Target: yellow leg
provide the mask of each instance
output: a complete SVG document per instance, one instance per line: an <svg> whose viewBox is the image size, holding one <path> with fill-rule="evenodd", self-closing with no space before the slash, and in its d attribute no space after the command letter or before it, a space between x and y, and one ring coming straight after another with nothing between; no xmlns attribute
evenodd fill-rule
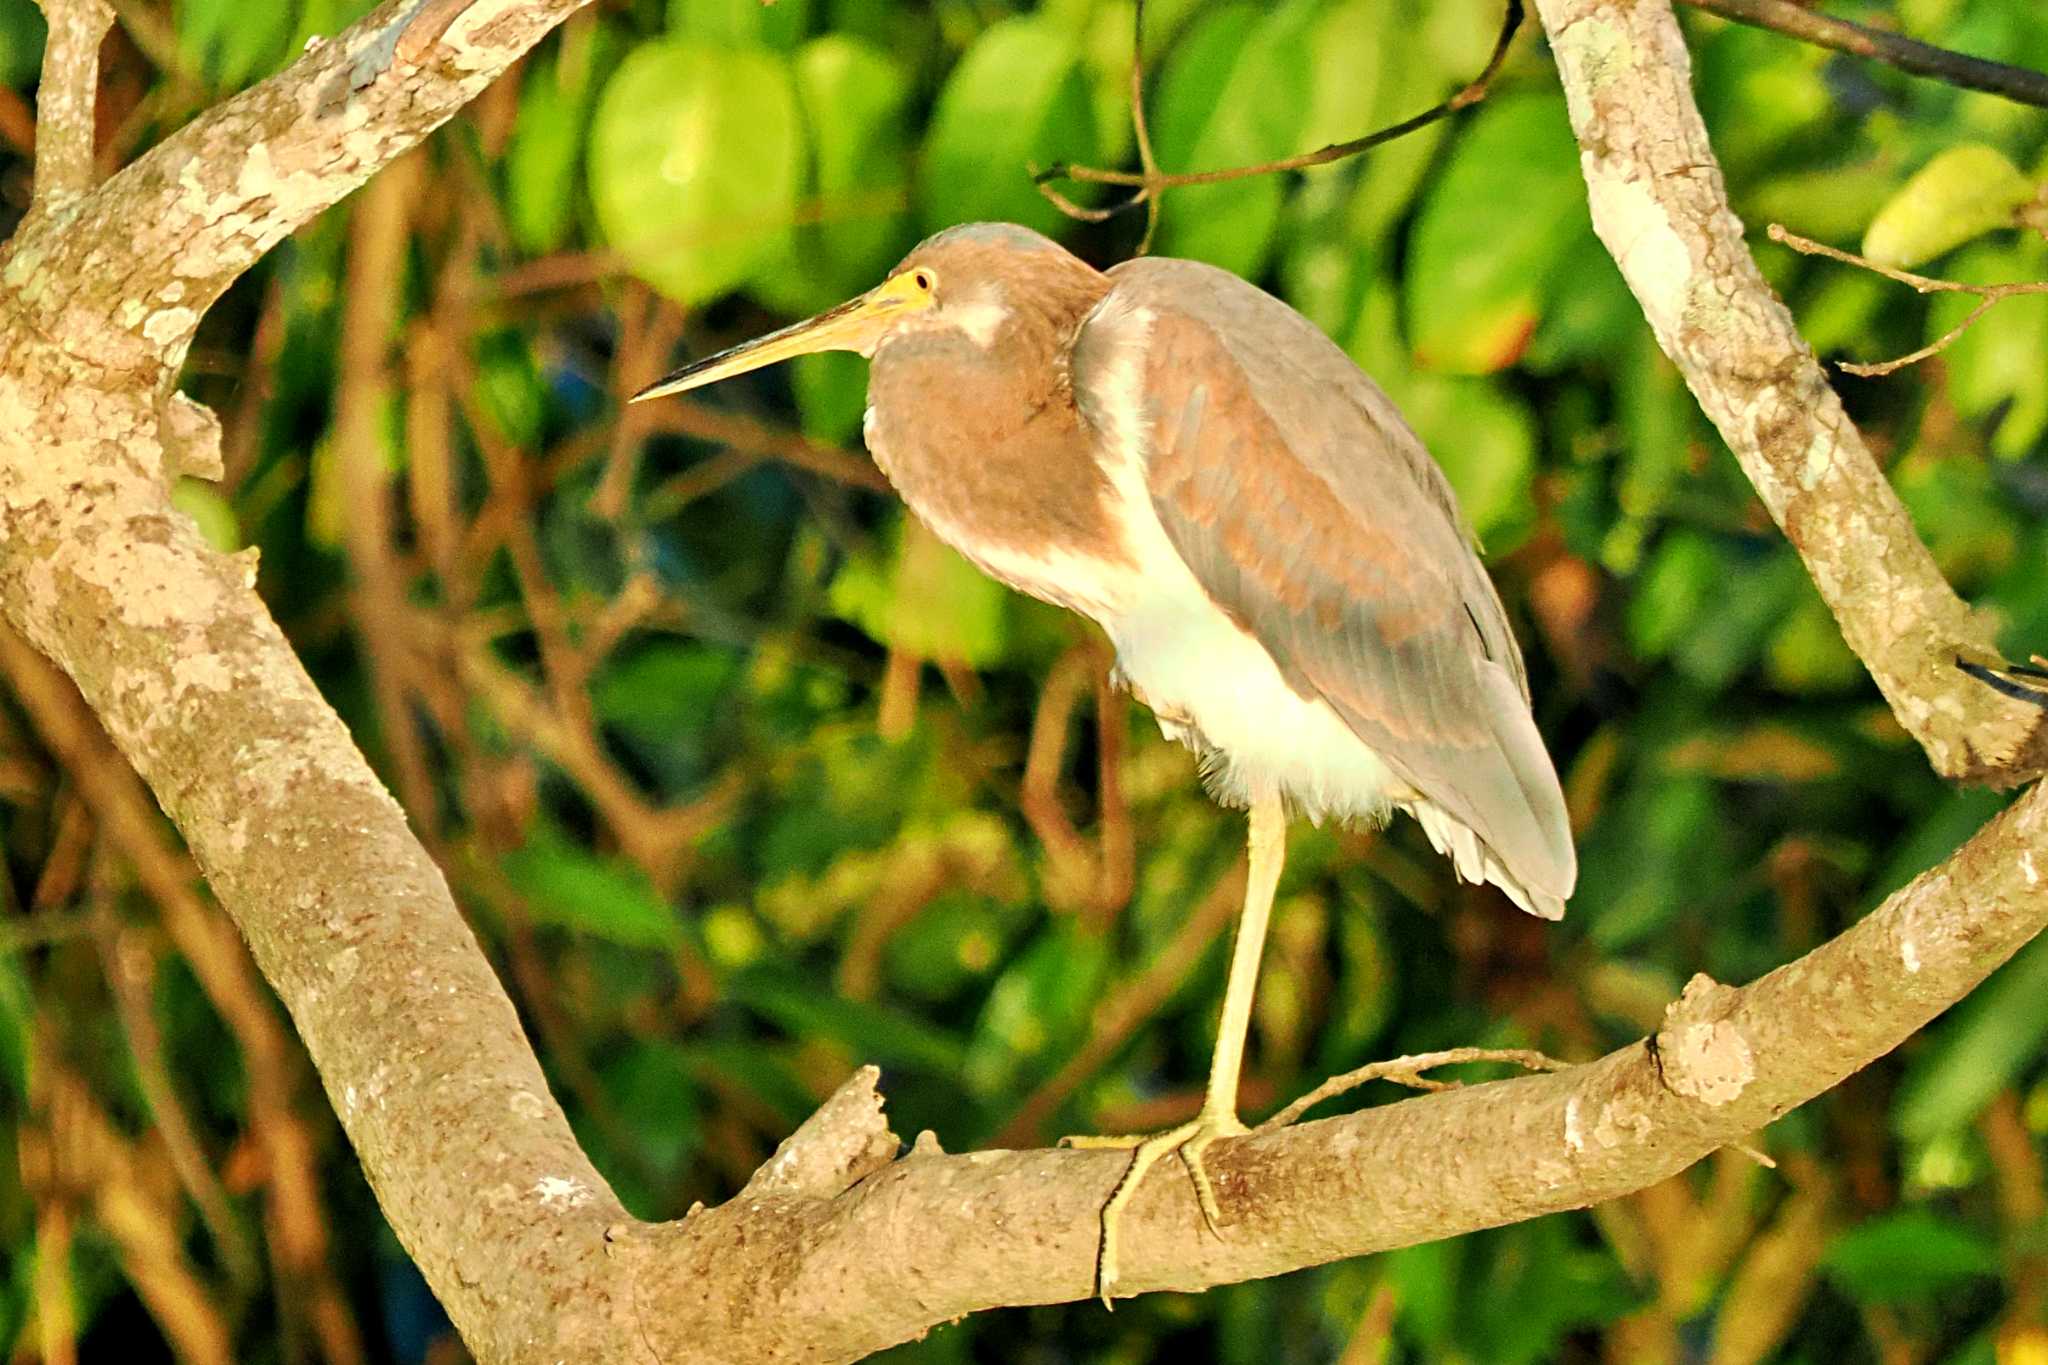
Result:
<svg viewBox="0 0 2048 1365"><path fill-rule="evenodd" d="M1154 1135L1068 1137L1062 1145L1078 1148L1133 1148L1133 1159L1101 1212L1097 1290L1107 1307L1118 1276L1119 1220L1149 1169L1168 1152L1178 1152L1191 1176L1206 1223L1219 1235L1222 1220L1214 1191L1203 1163L1203 1151L1216 1139L1246 1132L1234 1110L1256 983L1273 900L1284 859L1285 823L1283 807L1277 793L1256 797L1249 814L1249 872L1245 903L1237 929L1215 1049L1202 1110L1192 1121Z"/></svg>

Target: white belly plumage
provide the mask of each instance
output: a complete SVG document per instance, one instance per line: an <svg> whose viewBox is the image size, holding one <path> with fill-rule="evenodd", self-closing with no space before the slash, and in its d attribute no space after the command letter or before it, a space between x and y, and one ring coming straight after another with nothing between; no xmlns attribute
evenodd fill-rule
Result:
<svg viewBox="0 0 2048 1365"><path fill-rule="evenodd" d="M1028 550L993 543L918 509L933 531L990 575L1025 593L1087 615L1101 625L1116 648L1119 672L1135 694L1157 714L1163 732L1198 751L1211 792L1228 805L1245 806L1260 791L1277 790L1308 816L1384 821L1390 804L1414 795L1322 699L1303 697L1287 684L1269 653L1211 600L1166 536L1135 469L1114 471L1112 504L1130 562L1114 562L1066 549Z"/></svg>
<svg viewBox="0 0 2048 1365"><path fill-rule="evenodd" d="M1270 653L1213 602L1169 540L1152 506L1137 460L1111 461L1112 509L1129 560L1119 563L1065 548L1025 549L992 542L912 504L935 533L999 582L1096 620L1116 647L1119 671L1135 695L1154 711L1165 734L1195 750L1202 762L1205 781L1220 803L1242 807L1260 792L1274 790L1309 818L1384 823L1392 807L1407 810L1467 883L1493 882L1523 909L1555 919L1562 906L1538 904L1467 826L1405 783L1321 698L1305 697L1287 685Z"/></svg>

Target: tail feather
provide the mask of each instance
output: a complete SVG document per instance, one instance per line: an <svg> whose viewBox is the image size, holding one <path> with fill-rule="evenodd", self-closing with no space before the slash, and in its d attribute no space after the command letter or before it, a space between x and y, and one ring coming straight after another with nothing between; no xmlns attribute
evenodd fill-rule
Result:
<svg viewBox="0 0 2048 1365"><path fill-rule="evenodd" d="M1433 803L1422 799L1404 806L1417 820L1438 852L1450 859L1458 878L1473 885L1490 883L1501 889L1519 908L1542 919L1556 921L1564 917L1564 898L1524 884L1501 861L1474 831Z"/></svg>

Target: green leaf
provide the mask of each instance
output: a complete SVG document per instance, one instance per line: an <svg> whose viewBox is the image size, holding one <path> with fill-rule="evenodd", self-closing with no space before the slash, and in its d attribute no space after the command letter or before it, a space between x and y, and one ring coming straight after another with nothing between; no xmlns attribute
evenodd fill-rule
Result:
<svg viewBox="0 0 2048 1365"><path fill-rule="evenodd" d="M1403 413L1422 436L1450 482L1470 526L1492 552L1500 552L1522 537L1533 521L1533 505L1529 495L1536 462L1536 425L1526 403L1508 391L1484 380L1420 374L1401 390Z"/></svg>
<svg viewBox="0 0 2048 1365"><path fill-rule="evenodd" d="M1416 371L1396 342L1394 316L1396 305L1392 286L1380 279L1369 287L1347 352L1388 392L1443 469L1472 530L1495 550L1504 549L1533 522L1533 507L1528 494L1536 459L1536 427L1526 404L1494 381Z"/></svg>
<svg viewBox="0 0 2048 1365"><path fill-rule="evenodd" d="M1744 193L1738 205L1746 220L1780 222L1796 233L1827 241L1847 240L1861 232L1896 189L1897 171L1895 159L1886 157L1840 166L1789 170L1771 177Z"/></svg>
<svg viewBox="0 0 2048 1365"><path fill-rule="evenodd" d="M680 38L732 47L760 46L786 51L794 48L809 28L811 0L780 0L768 5L759 0L669 0L669 26Z"/></svg>
<svg viewBox="0 0 2048 1365"><path fill-rule="evenodd" d="M1310 44L1309 99L1298 135L1299 151L1357 139L1378 124L1374 114L1380 105L1382 81L1401 26L1400 6L1387 0L1340 0L1316 19Z"/></svg>
<svg viewBox="0 0 2048 1365"><path fill-rule="evenodd" d="M868 365L865 359L851 352L824 352L799 357L790 364L791 386L805 433L814 439L835 444L850 443L860 434L867 400Z"/></svg>
<svg viewBox="0 0 2048 1365"><path fill-rule="evenodd" d="M980 981L994 968L1006 942L1001 919L994 907L981 897L956 892L941 897L889 939L886 949L888 980L893 987L922 1001L944 1001Z"/></svg>
<svg viewBox="0 0 2048 1365"><path fill-rule="evenodd" d="M881 642L921 658L985 666L1002 658L1007 640L1006 615L1008 592L909 517L902 517L886 564L869 558L849 559L828 590L833 611Z"/></svg>
<svg viewBox="0 0 2048 1365"><path fill-rule="evenodd" d="M627 947L672 950L681 940L681 927L672 907L657 894L641 869L622 859L601 856L544 829L531 837L525 846L501 857L501 870L521 895L536 921L592 935Z"/></svg>
<svg viewBox="0 0 2048 1365"><path fill-rule="evenodd" d="M232 505L213 484L196 478L183 477L176 480L171 489L171 504L192 519L208 545L219 553L233 553L242 548L242 536L239 521Z"/></svg>
<svg viewBox="0 0 2048 1365"><path fill-rule="evenodd" d="M982 33L950 72L928 126L918 198L921 221L927 231L966 221L1012 221L1050 234L1066 221L1031 183L1029 168L1059 161L1088 162L1097 144L1088 82L1071 35L1051 21L1021 17L999 22Z"/></svg>
<svg viewBox="0 0 2048 1365"><path fill-rule="evenodd" d="M1990 231L2013 226L2015 210L2034 199L2035 187L1999 150L1979 143L1950 148L1930 160L1895 193L1871 222L1864 239L1863 254L1880 264L1903 268L1925 262Z"/></svg>
<svg viewBox="0 0 2048 1365"><path fill-rule="evenodd" d="M797 97L787 61L770 53L680 41L644 45L629 55L606 85L593 122L588 174L596 217L605 236L641 278L681 303L698 303L730 291L785 249L801 193L804 145Z"/></svg>
<svg viewBox="0 0 2048 1365"><path fill-rule="evenodd" d="M1365 154L1348 215L1351 238L1362 245L1377 243L1409 207L1451 126L1440 121ZM1378 67L1376 103L1365 125L1343 136L1348 139L1406 119L1436 103L1452 79L1468 79L1470 74L1453 77L1443 66L1420 53L1413 44L1397 39L1382 39L1371 49L1353 53L1360 68ZM1390 34L1403 35L1414 32L1438 6L1421 4L1414 0L1372 0L1375 12L1382 15Z"/></svg>
<svg viewBox="0 0 2048 1365"><path fill-rule="evenodd" d="M1771 637L1766 654L1766 675L1778 690L1796 694L1841 692L1862 686L1866 677L1863 666L1842 637L1840 626L1821 598L1809 586Z"/></svg>
<svg viewBox="0 0 2048 1365"><path fill-rule="evenodd" d="M751 281L754 294L779 310L798 315L817 312L874 285L906 248L910 225L908 202L910 132L907 115L912 89L909 74L889 55L857 39L832 34L807 43L794 59L795 77L814 153L810 196L818 205L816 220L800 224L790 237L788 255L762 268Z"/></svg>
<svg viewBox="0 0 2048 1365"><path fill-rule="evenodd" d="M285 4L246 5L237 0L183 0L173 8L179 46L187 61L220 87L240 86L278 63L284 56L291 32L292 6Z"/></svg>
<svg viewBox="0 0 2048 1365"><path fill-rule="evenodd" d="M1996 1274L2001 1263L1995 1249L1975 1232L1926 1208L1910 1208L1873 1218L1839 1235L1825 1251L1822 1264L1831 1278L1854 1298L1867 1303L1892 1303L1927 1297L1971 1278Z"/></svg>
<svg viewBox="0 0 2048 1365"><path fill-rule="evenodd" d="M30 0L0 0L0 80L11 86L26 86L35 76L40 67L46 32L46 27L39 8Z"/></svg>
<svg viewBox="0 0 2048 1365"><path fill-rule="evenodd" d="M713 709L738 677L742 661L733 649L691 640L662 639L609 658L592 683L591 696L597 715L604 723L650 743L669 742L703 731Z"/></svg>
<svg viewBox="0 0 2048 1365"><path fill-rule="evenodd" d="M1110 965L1107 945L1101 937L1084 929L1069 916L1054 922L1007 967L993 984L969 1042L964 1061L965 1083L977 1096L1013 1094L1060 1059L1078 1041Z"/></svg>
<svg viewBox="0 0 2048 1365"><path fill-rule="evenodd" d="M1951 398L1964 417L1998 419L1990 442L1993 453L2012 460L2027 455L2048 430L2048 315L2048 294L2012 297L1995 305L1943 353ZM1943 273L1973 283L2048 279L2048 245L2032 235L2006 247L1981 242L1962 251ZM1926 335L1931 342L1959 324L1978 301L1968 296L1941 293L1930 302Z"/></svg>
<svg viewBox="0 0 2048 1365"><path fill-rule="evenodd" d="M1902 1139L1919 1145L1968 1126L1999 1092L2019 1082L2048 1046L2048 1012L2039 1003L2048 999L2048 937L2031 943L1960 1003L1938 1026L1929 1044L1913 1056L1893 1112L1893 1126Z"/></svg>
<svg viewBox="0 0 2048 1365"><path fill-rule="evenodd" d="M587 129L600 84L597 73L612 68L616 41L613 28L599 25L590 30L590 40L574 50L565 47L555 58L535 62L520 85L520 110L505 154L505 210L513 240L523 251L537 254L561 248L573 221L577 200L574 188L582 163Z"/></svg>
<svg viewBox="0 0 2048 1365"><path fill-rule="evenodd" d="M1533 93L1487 102L1456 144L1442 173L1433 183L1411 233L1404 303L1410 341L1420 365L1455 373L1484 374L1519 360L1553 294L1579 283L1565 268L1591 232L1576 146L1560 95Z"/></svg>
<svg viewBox="0 0 2048 1365"><path fill-rule="evenodd" d="M16 1113L24 1112L29 1092L34 1054L33 1037L35 1007L33 994L19 956L12 952L0 952L0 1092L12 1096L9 1108Z"/></svg>
<svg viewBox="0 0 2048 1365"><path fill-rule="evenodd" d="M772 1021L800 1039L820 1037L836 1040L860 1057L889 1065L905 1065L948 1077L960 1072L965 1049L958 1038L907 1013L875 1005L849 1000L818 988L816 982L789 972L763 967L738 972L727 980L725 998Z"/></svg>
<svg viewBox="0 0 2048 1365"><path fill-rule="evenodd" d="M1174 47L1161 74L1153 130L1161 165L1177 169L1210 170L1259 163L1298 152L1304 112L1298 100L1271 98L1274 91L1299 88L1310 65L1316 7L1298 2L1265 9L1233 4L1204 14L1183 41ZM1234 182L1172 190L1164 200L1156 249L1162 254L1204 260L1250 279L1263 274L1275 241L1286 185L1280 176L1264 175Z"/></svg>

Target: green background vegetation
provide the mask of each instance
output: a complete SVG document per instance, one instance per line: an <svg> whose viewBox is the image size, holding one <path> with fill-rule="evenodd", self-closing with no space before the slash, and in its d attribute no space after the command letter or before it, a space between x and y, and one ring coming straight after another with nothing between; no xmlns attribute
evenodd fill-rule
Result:
<svg viewBox="0 0 2048 1365"><path fill-rule="evenodd" d="M512 989L579 1132L633 1210L651 1218L724 1197L856 1062L880 1062L897 1131L934 1130L948 1150L1161 1124L1197 1103L1222 982L1240 820L1205 801L1191 760L1100 680L1103 651L1079 622L992 586L903 520L858 453L862 363L823 357L621 420L617 398L668 366L866 288L928 230L983 217L1031 223L1105 265L1131 250L1138 223L1068 224L1027 183L1027 162L1127 163L1128 2L619 0L583 12L416 157L406 194L359 197L280 247L206 322L187 386L227 421L229 479L179 492L217 541L261 547L262 588L319 681L404 797ZM1554 929L1454 880L1411 823L1375 833L1297 827L1255 1017L1244 1109L1259 1114L1331 1073L1378 1057L1461 1044L1531 1045L1582 1059L1642 1035L1693 972L1746 982L1834 933L1968 836L2004 798L1945 788L1896 726L1592 237L1561 96L1541 42L1526 32L1487 103L1355 163L1168 195L1157 250L1216 261L1272 288L1322 326L1394 395L1452 476L1516 619L1583 850L1582 890ZM2015 1362L2048 1359L2048 946L2037 944L1897 1054L1769 1130L1775 1173L1732 1155L1608 1207L1198 1296L984 1314L898 1351L902 1361L1754 1361ZM76 837L73 785L19 710L0 723L10 944L0 955L0 1166L33 1147L55 1073L78 1080L136 1151L195 1301L231 1324L241 1360L346 1359L348 1332L309 1308L305 1280L233 1265L179 1193L149 1126L166 1075L247 1234L262 1234L268 1174L248 1161L257 1097L214 997L166 941L115 844ZM1965 307L1763 242L1764 222L1966 280L2048 279L2048 239L2014 220L2048 176L2048 116L1688 14L1698 94L1759 258L1823 356L1881 360L1941 334ZM1478 72L1500 19L1492 0L1155 1L1149 105L1168 170L1255 161L1345 138L1421 110ZM1840 387L1952 582L2000 619L2009 656L2048 649L2048 298L2007 301L1935 363ZM107 52L108 155L128 157L367 6L138 1ZM302 1066L282 1102L316 1144L334 1275L372 1359L459 1359ZM82 1202L67 1263L85 1360L162 1353L134 1259ZM2048 17L2016 0L1867 0L1834 8L1983 56L2048 69ZM27 1359L51 1187L0 1179L0 1342ZM29 0L0 0L0 80L31 93L42 29ZM139 946L149 993L124 1013L101 968L110 934ZM0 150L1 227L26 204L27 159ZM403 234L375 255L380 214Z"/></svg>

